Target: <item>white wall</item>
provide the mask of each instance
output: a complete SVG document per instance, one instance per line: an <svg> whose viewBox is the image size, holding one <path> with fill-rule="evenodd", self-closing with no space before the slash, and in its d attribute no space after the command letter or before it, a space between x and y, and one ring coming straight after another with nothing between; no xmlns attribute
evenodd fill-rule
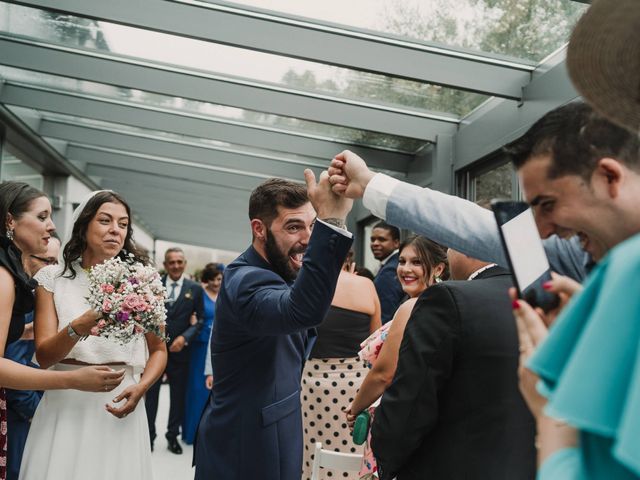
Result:
<svg viewBox="0 0 640 480"><path fill-rule="evenodd" d="M60 208L55 210L53 217L58 233L65 243L71 234L72 228L72 222L71 222L73 211L76 206L84 201L91 191L88 187L74 177L58 177L53 179L53 190L52 195L61 198ZM135 222L133 223L134 235L134 240L136 244L152 253L154 250L155 239L148 231Z"/></svg>

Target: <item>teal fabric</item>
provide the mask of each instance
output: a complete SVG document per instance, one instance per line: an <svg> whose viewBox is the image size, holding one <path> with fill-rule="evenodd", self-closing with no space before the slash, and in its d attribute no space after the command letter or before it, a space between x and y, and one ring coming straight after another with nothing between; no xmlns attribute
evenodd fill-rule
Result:
<svg viewBox="0 0 640 480"><path fill-rule="evenodd" d="M539 480L555 478L559 479L585 478L583 477L576 477L576 473L584 474L581 471L582 465L580 449L574 448L567 448L559 451L550 456L543 464L538 471L537 479Z"/></svg>
<svg viewBox="0 0 640 480"><path fill-rule="evenodd" d="M531 359L528 366L541 377L549 399L546 411L550 416L563 419L580 430L580 452L581 468L574 477L560 476L556 473L543 478L610 479L640 479L640 234L615 247L594 270L585 283L583 292L575 297L565 309L552 328L549 336Z"/></svg>

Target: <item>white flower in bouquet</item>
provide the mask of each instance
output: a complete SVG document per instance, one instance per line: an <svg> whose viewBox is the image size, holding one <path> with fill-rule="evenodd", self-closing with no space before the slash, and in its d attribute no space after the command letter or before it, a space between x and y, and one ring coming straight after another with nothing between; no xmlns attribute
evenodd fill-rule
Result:
<svg viewBox="0 0 640 480"><path fill-rule="evenodd" d="M166 317L165 301L166 293L159 274L155 268L143 264L134 260L133 255L129 254L125 260L116 257L94 266L88 271L89 293L87 299L91 307L103 316L91 330L92 335L108 338L123 344L150 332L165 340L164 328Z"/></svg>

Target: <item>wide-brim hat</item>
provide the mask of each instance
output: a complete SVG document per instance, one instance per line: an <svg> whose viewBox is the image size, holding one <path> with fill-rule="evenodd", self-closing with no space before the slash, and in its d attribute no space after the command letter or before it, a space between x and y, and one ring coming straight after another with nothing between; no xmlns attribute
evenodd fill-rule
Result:
<svg viewBox="0 0 640 480"><path fill-rule="evenodd" d="M599 112L612 121L634 132L640 132L640 0L594 0L592 5L577 23L570 40L567 55L567 65L571 79L579 93Z"/></svg>

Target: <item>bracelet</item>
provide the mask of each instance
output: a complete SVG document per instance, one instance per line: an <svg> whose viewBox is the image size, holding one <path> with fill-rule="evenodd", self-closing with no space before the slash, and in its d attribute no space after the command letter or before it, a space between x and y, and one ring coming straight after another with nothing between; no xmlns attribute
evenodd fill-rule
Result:
<svg viewBox="0 0 640 480"><path fill-rule="evenodd" d="M331 218L326 218L320 219L324 222L328 224L344 230L346 230L346 224L344 220L339 218L329 217Z"/></svg>

